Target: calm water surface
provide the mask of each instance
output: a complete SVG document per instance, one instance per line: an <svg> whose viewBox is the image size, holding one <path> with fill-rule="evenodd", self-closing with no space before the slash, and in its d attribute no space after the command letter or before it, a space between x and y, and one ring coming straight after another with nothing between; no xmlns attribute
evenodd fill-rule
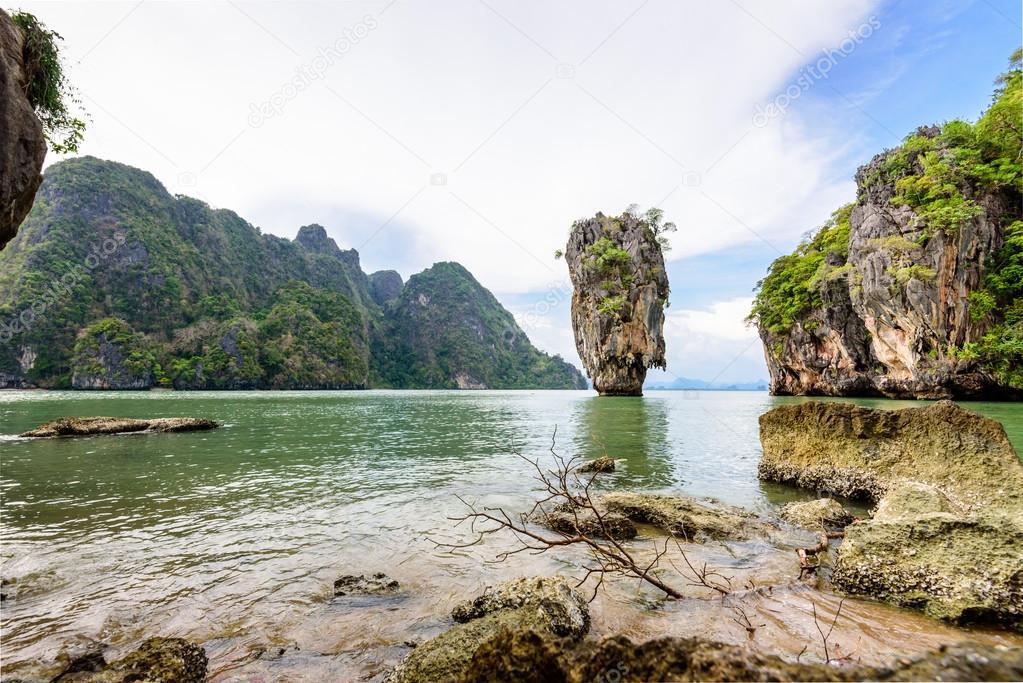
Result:
<svg viewBox="0 0 1023 683"><path fill-rule="evenodd" d="M752 392L652 392L640 399L600 399L587 392L371 392L129 393L0 392L0 481L2 500L0 567L7 596L0 609L4 677L49 672L60 651L96 638L111 644L113 657L149 635L179 635L203 642L211 658L213 681L376 679L409 650L405 642L425 639L448 627L450 607L489 583L528 573L577 572L584 558L570 550L552 556L517 556L507 563L490 562L509 542L497 537L471 550L450 552L436 546L471 538L448 518L463 512L457 496L518 511L528 509L534 488L529 464L514 454L545 458L553 438L559 453L589 457L607 453L621 460L607 487L675 491L713 497L772 516L780 503L813 495L757 481L758 416L776 404L794 401ZM618 580L593 603L595 633L703 635L793 656L814 636L811 603L825 616L838 609L838 597L794 582L795 554L759 541L694 548L693 553L729 571L735 582L777 583L780 589L744 598L760 626L752 642L720 603L693 590L693 599L668 603L633 581ZM962 639L1023 644L1017 635L948 628L914 614L864 601L846 601L836 632L842 651L868 663ZM220 419L227 427L208 433L116 436L58 440L21 440L13 435L62 415L193 416ZM405 587L396 597L331 600L331 582L338 574L386 571ZM1023 451L1023 404L968 404L969 408L1002 421L1019 451ZM271 645L285 647L284 657L255 659L259 651ZM920 403L862 400L862 404L896 408Z"/></svg>

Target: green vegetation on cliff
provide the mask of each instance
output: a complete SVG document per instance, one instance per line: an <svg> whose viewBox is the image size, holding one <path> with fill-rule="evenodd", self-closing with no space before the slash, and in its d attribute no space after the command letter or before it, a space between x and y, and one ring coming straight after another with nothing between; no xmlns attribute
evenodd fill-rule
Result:
<svg viewBox="0 0 1023 683"><path fill-rule="evenodd" d="M801 242L793 254L781 256L772 263L767 276L757 283L757 294L748 320L757 322L772 332L782 332L788 329L806 313L822 306L820 291L822 283L846 275L848 271L843 269L848 252L852 204L848 204L836 211L825 225L811 238Z"/></svg>
<svg viewBox="0 0 1023 683"><path fill-rule="evenodd" d="M150 365L148 385L193 389L304 388L352 388L369 386L372 356L374 385L416 388L457 386L462 375L488 387L576 387L582 379L577 370L536 350L495 298L457 264L444 264L465 274L452 278L447 268L436 268L416 277L411 292L428 291L438 304L408 320L394 295L403 291L400 275L390 272L373 292L355 250L341 250L319 225L303 226L294 241L263 234L231 211L215 210L194 198L171 196L151 174L123 165L84 156L49 168L33 209L15 239L0 255L0 386L63 387L117 385L119 381L82 344L94 346L103 338L107 356L123 356L132 364L142 352ZM488 331L514 329L515 344L502 346L491 336L475 334L477 321Z"/></svg>
<svg viewBox="0 0 1023 683"><path fill-rule="evenodd" d="M398 298L388 305L385 319L375 332L372 383L397 388L480 388L585 388L585 382L577 370L558 356L552 357L535 350L510 313L458 263L442 262L410 278Z"/></svg>
<svg viewBox="0 0 1023 683"><path fill-rule="evenodd" d="M16 12L11 15L11 20L23 34L25 66L28 78L27 96L42 124L45 137L51 148L58 153L72 153L77 151L84 134L85 123L72 112L80 104L76 91L67 79L60 57L59 41L63 39L58 33L49 29L32 14L25 12Z"/></svg>
<svg viewBox="0 0 1023 683"><path fill-rule="evenodd" d="M865 248L883 250L890 262L884 274L891 279L892 294L935 281L939 261L922 262L929 242L940 234L946 249L955 250L963 227L981 221L995 233L994 253L984 264L982 282L969 291L969 313L974 327L982 331L958 346L947 340L933 340L931 355L976 360L1004 386L1023 390L1023 269L1023 167L1021 163L1023 104L1021 97L1021 53L1018 49L1011 57L1009 71L999 77L991 105L975 123L954 119L938 127L922 128L909 135L899 147L885 152L858 175L860 202L882 208L889 220L899 223L904 233L866 240ZM840 208L827 224L790 254L774 260L766 277L758 283L749 321L756 323L765 334L786 336L798 323L810 331L814 314L822 309L830 283L842 278L856 303L863 275L849 263L851 205Z"/></svg>

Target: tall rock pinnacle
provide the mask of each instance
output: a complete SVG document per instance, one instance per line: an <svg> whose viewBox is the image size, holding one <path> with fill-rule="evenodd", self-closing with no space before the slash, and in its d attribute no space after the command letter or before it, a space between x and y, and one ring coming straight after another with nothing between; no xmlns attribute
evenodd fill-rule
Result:
<svg viewBox="0 0 1023 683"><path fill-rule="evenodd" d="M573 226L565 254L574 288L572 303L572 321L578 353L595 388L601 395L640 396L647 369L651 367L666 368L663 329L669 286L663 260L660 233L675 228L671 223L661 225L659 210L653 209L642 216L630 211L616 217L609 217L599 213L593 218L577 221Z"/></svg>

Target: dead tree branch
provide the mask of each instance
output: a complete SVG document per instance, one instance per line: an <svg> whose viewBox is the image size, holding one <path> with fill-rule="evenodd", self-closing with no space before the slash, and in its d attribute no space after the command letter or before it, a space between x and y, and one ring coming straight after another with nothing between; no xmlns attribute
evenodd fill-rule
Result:
<svg viewBox="0 0 1023 683"><path fill-rule="evenodd" d="M666 564L671 566L687 585L707 588L724 597L732 591L730 578L704 564L693 564L679 540L670 535L662 544L654 542L652 559L641 558L625 545L605 509L595 500L592 489L599 473L581 477L577 471L578 457L567 458L556 452L556 430L549 450L555 464L554 469L545 469L538 461L516 454L531 465L541 495L528 512L512 516L502 508L479 507L459 497L468 510L465 515L449 518L457 525L468 524L474 539L462 544L435 544L451 550L476 546L492 534L509 533L519 542L517 548L500 552L494 560L499 562L519 553L543 554L555 547L584 546L593 562L576 585L581 586L591 579L595 579L592 601L608 574L635 577L675 599L685 597L681 588L661 578L659 570ZM554 524L554 513L570 516L570 525ZM684 567L680 567L671 556L671 542Z"/></svg>

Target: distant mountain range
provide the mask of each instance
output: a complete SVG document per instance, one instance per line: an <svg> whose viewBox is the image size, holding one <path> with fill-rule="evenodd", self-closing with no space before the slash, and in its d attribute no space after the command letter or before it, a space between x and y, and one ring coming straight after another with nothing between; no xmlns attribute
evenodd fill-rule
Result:
<svg viewBox="0 0 1023 683"><path fill-rule="evenodd" d="M682 377L670 383L658 383L647 385L645 389L656 390L693 390L716 391L767 391L769 387L768 380L759 380L747 382L735 382L731 383L719 382L712 382L704 380Z"/></svg>
<svg viewBox="0 0 1023 683"><path fill-rule="evenodd" d="M586 388L585 377L571 364L537 350L509 313L462 265L441 262L403 282L397 271L363 272L355 249L341 250L320 225L303 226L294 241L263 233L230 210L215 210L195 198L171 195L152 174L118 163L82 156L49 167L33 207L17 235L0 253L0 387L119 389L173 388L184 389L511 388Z"/></svg>

